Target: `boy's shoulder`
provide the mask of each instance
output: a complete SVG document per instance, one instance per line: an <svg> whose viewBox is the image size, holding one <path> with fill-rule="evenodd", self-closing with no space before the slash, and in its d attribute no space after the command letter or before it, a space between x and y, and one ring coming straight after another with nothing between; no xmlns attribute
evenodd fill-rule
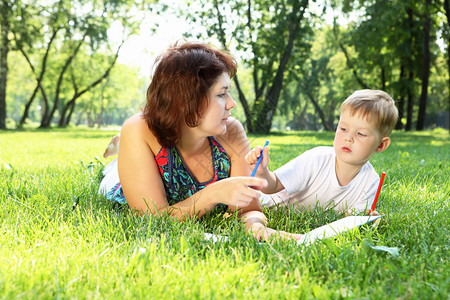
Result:
<svg viewBox="0 0 450 300"><path fill-rule="evenodd" d="M371 175L373 177L378 177L379 179L379 175L376 173L375 169L372 164L368 161L362 166L362 167L360 172L367 173Z"/></svg>
<svg viewBox="0 0 450 300"><path fill-rule="evenodd" d="M303 154L312 157L333 157L335 156L335 152L333 147L329 146L320 146L313 148L304 152Z"/></svg>
<svg viewBox="0 0 450 300"><path fill-rule="evenodd" d="M317 164L321 165L328 164L334 161L336 156L333 147L325 146L320 146L308 150L304 152L297 156L295 160L299 163L304 164L317 165Z"/></svg>

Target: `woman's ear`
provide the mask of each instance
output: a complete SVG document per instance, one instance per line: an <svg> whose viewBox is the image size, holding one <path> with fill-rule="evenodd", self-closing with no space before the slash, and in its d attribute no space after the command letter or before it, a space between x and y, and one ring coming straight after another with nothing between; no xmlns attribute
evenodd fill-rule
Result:
<svg viewBox="0 0 450 300"><path fill-rule="evenodd" d="M389 137L383 137L380 144L379 145L376 150L377 153L380 153L386 150L390 144L391 141Z"/></svg>

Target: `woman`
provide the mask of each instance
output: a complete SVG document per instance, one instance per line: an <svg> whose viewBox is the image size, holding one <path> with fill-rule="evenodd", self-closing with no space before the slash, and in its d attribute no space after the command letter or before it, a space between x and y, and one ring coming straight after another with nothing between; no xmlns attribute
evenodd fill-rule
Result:
<svg viewBox="0 0 450 300"><path fill-rule="evenodd" d="M186 43L173 46L157 59L156 66L152 81L147 91L147 101L142 113L137 114L126 120L122 127L120 138L120 150L118 158L118 169L120 181L107 195L108 199L128 204L130 208L139 212L153 214L167 210L173 216L181 220L191 216L201 217L217 206L226 205L231 212L239 208L238 215L246 225L246 229L259 239L267 240L269 236L276 233L289 238L300 238L300 236L267 228L267 220L262 212L258 199L260 194L259 190L268 185L265 179L249 177L250 170L243 157L251 149L242 125L231 117L230 111L237 104L229 94L231 79L236 73L236 63L229 54L200 43Z"/></svg>

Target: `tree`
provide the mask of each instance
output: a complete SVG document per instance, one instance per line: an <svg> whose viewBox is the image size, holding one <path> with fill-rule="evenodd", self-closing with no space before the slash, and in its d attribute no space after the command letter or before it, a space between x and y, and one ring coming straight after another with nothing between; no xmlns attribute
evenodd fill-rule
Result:
<svg viewBox="0 0 450 300"><path fill-rule="evenodd" d="M58 123L59 127L66 127L69 123L75 107L76 101L79 98L88 91L96 86L104 80L108 78L109 74L114 66L117 60L120 49L124 41L122 41L117 50L109 65L103 73L98 75L98 78L93 81L80 89L77 84L77 81L72 71L72 79L73 89L74 93L70 100L66 103L65 103L60 115L60 119Z"/></svg>
<svg viewBox="0 0 450 300"><path fill-rule="evenodd" d="M13 15L12 13L13 9L12 9L15 4L15 1L7 0L0 0L0 19L1 23L0 38L0 129L6 129L6 93L7 83L8 63L7 61L10 48L9 36L10 30L10 18L11 20Z"/></svg>
<svg viewBox="0 0 450 300"><path fill-rule="evenodd" d="M354 74L355 73L348 69L348 61L346 58L351 53L343 54L341 46L336 41L336 30L335 26L331 27L326 24L315 30L310 55L304 62L300 60L291 71L288 76L293 78L291 85L297 85L296 90L305 98L307 103L311 103L314 111L307 114L305 103L302 114L305 117L315 115L315 119L319 119L323 129L329 131L334 130L337 119L338 113L337 109L339 104L354 91L354 87L359 83ZM293 98L287 105L293 109L300 104ZM288 99L285 97L284 102Z"/></svg>
<svg viewBox="0 0 450 300"><path fill-rule="evenodd" d="M354 50L355 54L353 69L361 76L365 78L365 85L360 85L364 88L368 87L382 89L395 95L400 113L400 118L396 128L402 128L402 118L406 115L406 131L412 128L415 97L419 94L418 86L421 85L419 109L417 116L417 130L423 129L426 112L430 69L430 65L440 53L436 44L436 30L432 30L436 23L436 8L431 5L432 1L428 0L424 3L410 0L400 1L365 1L343 0L341 4L345 13L358 10L364 13L360 20L350 24L349 39L343 39L345 45Z"/></svg>
<svg viewBox="0 0 450 300"><path fill-rule="evenodd" d="M431 24L430 19L430 10L431 0L426 0L425 3L423 27L423 45L422 78L421 93L419 103L419 109L416 130L423 130L424 126L426 111L428 91L430 71L430 59L431 61L430 52L430 28Z"/></svg>
<svg viewBox="0 0 450 300"><path fill-rule="evenodd" d="M441 7L443 7L445 16L445 20L442 25L442 35L446 43L446 51L447 49L446 58L447 63L448 81L448 92L449 90L448 97L448 116L450 120L450 7L449 0L444 0L443 5L441 6L439 2L437 3ZM449 126L449 130L450 132L450 128Z"/></svg>
<svg viewBox="0 0 450 300"><path fill-rule="evenodd" d="M285 76L291 66L290 61L293 56L305 57L304 53L308 51L309 45L301 41L311 33L311 25L305 17L309 2L308 0L273 1L263 0L231 1L223 2L216 0L211 3L207 1L197 1L186 10L189 19L198 21L202 27L206 28L206 35L211 39L217 39L223 48L239 52L245 66L251 69L253 82L253 101L250 101L241 88L238 75L234 77L234 82L246 116L246 125L248 132L269 132L285 81Z"/></svg>
<svg viewBox="0 0 450 300"><path fill-rule="evenodd" d="M145 99L145 92L144 81L137 68L132 68L128 66L120 64L116 64L108 78L98 85L81 96L77 102L77 110L74 111L72 119L76 125L82 124L86 124L90 127L96 126L100 128L101 126L113 124L121 125L126 118L138 112Z"/></svg>
<svg viewBox="0 0 450 300"><path fill-rule="evenodd" d="M43 115L40 127L45 128L50 126L56 112L60 112L60 126L67 124L75 107L76 99L98 84L108 76L117 58L118 52L127 35L137 32L136 8L144 8L153 1L147 0L132 2L125 0L70 1L64 0L58 0L41 4L27 3L26 9L18 10L24 22L14 32L15 40L17 47L26 59L36 79L36 87L25 108L20 124L21 126L28 116L29 109L39 90L43 100ZM84 49L92 53L87 56L88 60L98 52L110 54L112 59L108 67L98 73L97 77L85 86L74 85L73 77L69 70L73 69L73 64L80 52L80 49ZM124 30L124 37L121 43L115 47L115 51L110 49L108 37L108 30L113 22L120 22ZM73 95L66 103L61 103L71 89ZM83 71L87 74L93 74L97 71L89 67ZM41 14L30 14L30 11L41 11ZM47 71L50 62L52 72Z"/></svg>

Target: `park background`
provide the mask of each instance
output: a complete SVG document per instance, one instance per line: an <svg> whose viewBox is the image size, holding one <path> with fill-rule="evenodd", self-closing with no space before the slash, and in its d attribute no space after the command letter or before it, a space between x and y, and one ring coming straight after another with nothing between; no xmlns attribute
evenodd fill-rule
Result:
<svg viewBox="0 0 450 300"><path fill-rule="evenodd" d="M448 299L450 294L449 229L450 170L448 121L449 107L449 1L258 1L125 1L40 1L0 0L1 41L0 70L0 128L0 156L0 299L96 298L215 299L227 298L304 299ZM232 113L245 124L251 146L261 145L269 138L271 147L270 169L277 168L312 147L332 145L339 104L356 89L369 87L385 90L393 96L402 114L387 151L370 159L376 170L387 174L377 208L384 216L377 226L364 226L333 238L302 247L291 242L259 243L245 232L236 215L210 215L180 223L166 216L137 216L128 210L118 208L97 193L103 167L113 158L100 158L106 146L126 118L137 111L144 101L146 87L151 79L151 65L156 55L185 34L187 40L208 41L220 48L227 48L238 59L239 71L233 82L232 93L239 105ZM271 227L291 232L303 233L343 217L332 210L316 209L304 212L289 208L265 211ZM204 239L204 233L227 235L229 241L217 243Z"/></svg>
<svg viewBox="0 0 450 300"><path fill-rule="evenodd" d="M232 94L239 104L233 113L245 126L249 133L268 133L271 129L286 130L320 130L333 131L337 121L339 104L356 89L383 89L394 97L400 112L397 130L423 130L438 127L449 128L450 49L449 4L447 0L405 1L352 1L348 0L312 1L124 1L42 1L2 0L1 4L0 107L0 128L40 127L84 125L91 127L120 126L127 117L136 112L145 100L145 92L151 77L153 59L171 44L182 39L204 41L231 52L240 64L238 74L233 81Z"/></svg>

